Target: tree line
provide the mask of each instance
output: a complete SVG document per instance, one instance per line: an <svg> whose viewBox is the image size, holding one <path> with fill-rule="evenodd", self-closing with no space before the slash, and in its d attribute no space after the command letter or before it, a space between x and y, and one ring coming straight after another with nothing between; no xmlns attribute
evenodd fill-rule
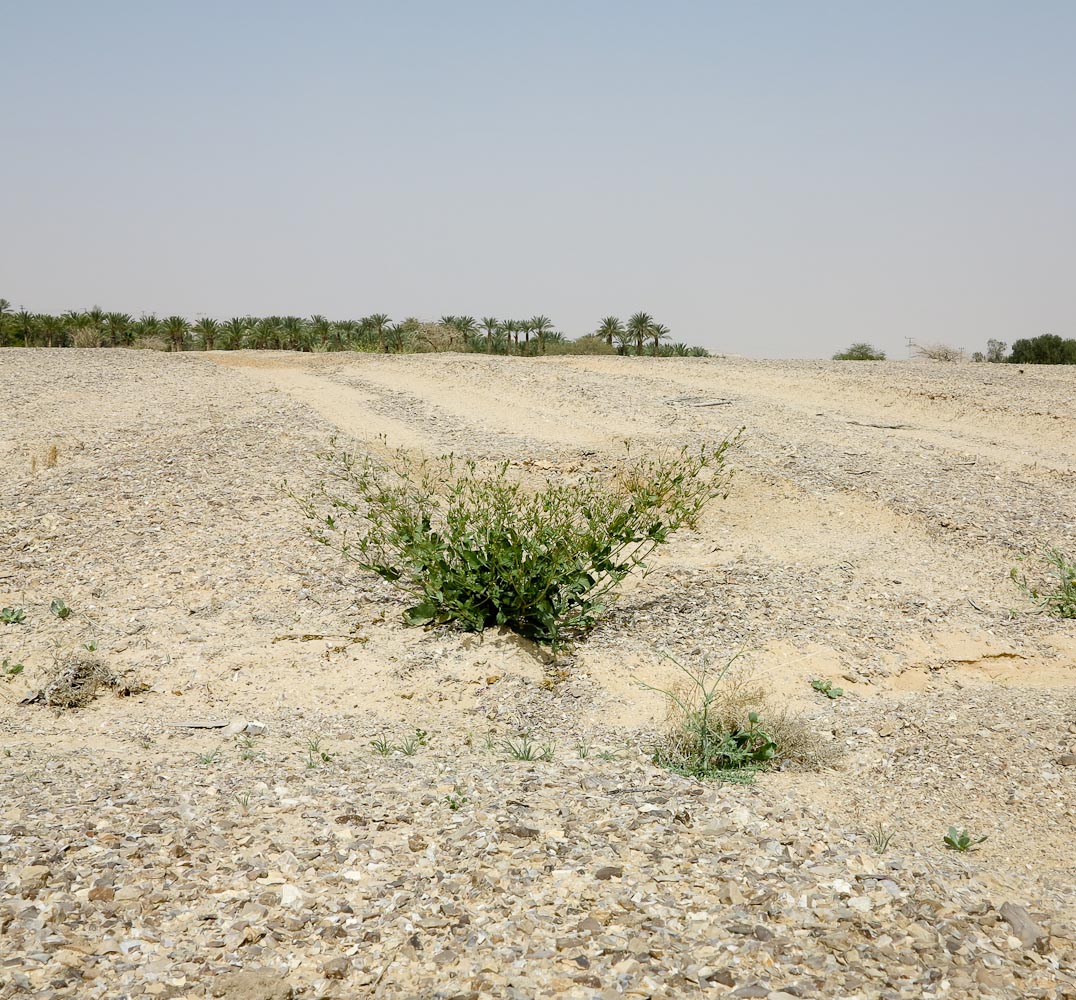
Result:
<svg viewBox="0 0 1076 1000"><path fill-rule="evenodd" d="M1036 337L1019 339L1014 342L1010 353L1006 342L992 338L987 341L986 351L974 351L970 359L975 362L1027 364L1076 364L1076 339L1061 337L1055 334L1044 334ZM886 353L866 342L856 342L844 350L833 355L833 360L886 360ZM965 358L965 351L942 344L914 346L916 356L939 361L957 361Z"/></svg>
<svg viewBox="0 0 1076 1000"><path fill-rule="evenodd" d="M519 355L568 354L601 354L708 357L706 349L671 342L670 330L647 313L638 311L625 322L614 316L603 317L594 331L572 340L556 329L549 317L541 315L522 320L446 315L430 323L411 316L395 323L386 313L374 313L359 319L331 320L324 316L243 316L223 320L202 316L193 321L183 316L134 315L95 308L50 314L14 308L8 300L0 298L0 346L47 347L138 347L172 351L257 349L324 352L350 350L389 353L406 353L430 351L464 351Z"/></svg>

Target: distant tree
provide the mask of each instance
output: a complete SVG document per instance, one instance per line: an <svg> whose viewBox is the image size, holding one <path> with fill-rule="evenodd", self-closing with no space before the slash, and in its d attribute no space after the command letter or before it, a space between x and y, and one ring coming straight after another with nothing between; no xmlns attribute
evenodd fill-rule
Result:
<svg viewBox="0 0 1076 1000"><path fill-rule="evenodd" d="M940 343L917 345L913 349L915 356L935 361L954 362L961 360L964 356L964 350Z"/></svg>
<svg viewBox="0 0 1076 1000"><path fill-rule="evenodd" d="M1014 342L1008 362L1020 364L1076 364L1076 339L1064 339L1054 334L1045 334L1029 339L1020 339Z"/></svg>
<svg viewBox="0 0 1076 1000"><path fill-rule="evenodd" d="M215 342L221 328L220 324L216 319L203 317L194 325L193 330L201 340L203 350L208 351L214 350Z"/></svg>
<svg viewBox="0 0 1076 1000"><path fill-rule="evenodd" d="M14 316L14 309L10 301L4 298L0 298L0 346L8 346L9 329L13 329L13 324L11 321Z"/></svg>
<svg viewBox="0 0 1076 1000"><path fill-rule="evenodd" d="M225 348L229 350L236 350L242 348L246 339L250 332L253 322L250 317L233 317L223 323L221 330L221 338Z"/></svg>
<svg viewBox="0 0 1076 1000"><path fill-rule="evenodd" d="M651 315L641 311L632 315L628 321L627 328L634 341L636 355L642 355L645 340L651 335L651 331L654 321Z"/></svg>
<svg viewBox="0 0 1076 1000"><path fill-rule="evenodd" d="M492 353L494 345L494 337L500 327L497 318L487 316L482 318L481 323L481 329L486 333L486 347L487 353Z"/></svg>
<svg viewBox="0 0 1076 1000"><path fill-rule="evenodd" d="M109 312L104 319L104 330L109 340L110 346L114 348L127 342L131 325L133 321L129 314L118 312Z"/></svg>
<svg viewBox="0 0 1076 1000"><path fill-rule="evenodd" d="M983 352L979 351L974 351L971 357L971 360L976 363L982 363L987 361L986 356Z"/></svg>
<svg viewBox="0 0 1076 1000"><path fill-rule="evenodd" d="M514 343L518 355L518 349L520 326L519 321L508 319L501 322L499 329L505 338L506 346L506 353L510 354L514 337Z"/></svg>
<svg viewBox="0 0 1076 1000"><path fill-rule="evenodd" d="M24 308L14 315L12 322L16 335L21 341L24 346L32 346L36 339L39 317Z"/></svg>
<svg viewBox="0 0 1076 1000"><path fill-rule="evenodd" d="M305 320L296 316L286 316L281 319L281 345L285 350L303 351L309 349L309 332Z"/></svg>
<svg viewBox="0 0 1076 1000"><path fill-rule="evenodd" d="M668 327L659 323L651 323L650 334L653 340L653 356L659 355L659 347L660 341L668 339L670 335L670 331Z"/></svg>
<svg viewBox="0 0 1076 1000"><path fill-rule="evenodd" d="M190 322L182 316L174 315L165 319L163 323L164 331L169 340L171 352L183 351L187 336L191 328Z"/></svg>
<svg viewBox="0 0 1076 1000"><path fill-rule="evenodd" d="M61 347L66 346L68 324L62 316L45 314L39 317L40 327L47 347Z"/></svg>
<svg viewBox="0 0 1076 1000"><path fill-rule="evenodd" d="M376 335L378 344L378 349L381 353L385 353L385 335L386 329L391 322L390 318L387 314L377 313L369 316L367 319L372 329Z"/></svg>
<svg viewBox="0 0 1076 1000"><path fill-rule="evenodd" d="M528 322L538 341L538 352L544 354L545 352L545 346L547 335L552 331L553 327L552 323L549 318L543 315L539 315L531 318Z"/></svg>
<svg viewBox="0 0 1076 1000"><path fill-rule="evenodd" d="M1000 363L1005 361L1007 346L1005 342L992 338L987 340L987 348L985 360L990 363Z"/></svg>
<svg viewBox="0 0 1076 1000"><path fill-rule="evenodd" d="M607 316L601 320L597 329L594 334L605 339L607 345L612 346L616 336L623 332L623 325L619 318L615 316Z"/></svg>
<svg viewBox="0 0 1076 1000"><path fill-rule="evenodd" d="M314 314L306 323L309 340L323 348L328 347L333 331L333 325L324 315Z"/></svg>
<svg viewBox="0 0 1076 1000"><path fill-rule="evenodd" d="M885 360L886 356L885 352L877 349L867 342L855 342L846 349L833 355L833 360L864 360L868 361Z"/></svg>

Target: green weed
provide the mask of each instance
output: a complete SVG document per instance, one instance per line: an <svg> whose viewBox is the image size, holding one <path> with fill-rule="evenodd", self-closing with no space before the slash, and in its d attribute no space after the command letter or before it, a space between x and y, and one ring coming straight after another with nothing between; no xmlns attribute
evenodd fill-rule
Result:
<svg viewBox="0 0 1076 1000"><path fill-rule="evenodd" d="M576 483L552 481L533 491L513 475L507 462L488 470L447 456L437 460L417 459L400 450L389 461L339 450L334 439L323 456L328 479L306 500L291 492L311 522L310 534L413 597L404 619L411 625L453 624L469 632L503 626L556 651L567 639L588 632L614 600L619 585L632 570L645 569L647 556L682 526L692 526L710 501L727 495L726 454L739 435L721 442L652 459L629 460L613 476Z"/></svg>
<svg viewBox="0 0 1076 1000"><path fill-rule="evenodd" d="M523 734L517 739L509 738L502 741L502 748L511 758L521 761L537 761L550 762L554 759L555 751L555 744L539 744L533 741L528 734Z"/></svg>
<svg viewBox="0 0 1076 1000"><path fill-rule="evenodd" d="M72 612L71 608L60 598L56 598L51 602L50 611L54 616L61 620L66 620L71 616Z"/></svg>
<svg viewBox="0 0 1076 1000"><path fill-rule="evenodd" d="M1076 560L1058 548L1047 548L1040 560L1042 564L1039 582L1029 582L1028 577L1015 566L1011 571L1012 580L1028 598L1038 605L1040 611L1067 619L1076 618Z"/></svg>
<svg viewBox="0 0 1076 1000"><path fill-rule="evenodd" d="M948 832L942 840L947 848L963 853L969 852L987 839L986 835L973 839L966 829L959 829L951 825Z"/></svg>
<svg viewBox="0 0 1076 1000"><path fill-rule="evenodd" d="M307 753L306 766L308 770L316 769L331 763L335 756L335 754L329 752L322 747L321 736L310 738L307 743Z"/></svg>
<svg viewBox="0 0 1076 1000"><path fill-rule="evenodd" d="M686 681L671 688L660 688L641 682L642 688L663 694L668 701L670 712L670 730L655 751L654 762L674 772L702 779L750 781L754 772L770 763L777 755L777 744L763 725L759 713L753 709L734 721L730 720L729 702L720 689L739 653L714 674L706 666L688 667L669 655L668 659L684 674Z"/></svg>
<svg viewBox="0 0 1076 1000"><path fill-rule="evenodd" d="M10 680L23 672L24 666L22 663L12 662L4 658L0 667L0 675L6 680Z"/></svg>
<svg viewBox="0 0 1076 1000"><path fill-rule="evenodd" d="M832 681L824 679L816 679L811 682L811 686L814 690L823 694L831 700L835 700L843 696L844 692L842 688L834 686Z"/></svg>
<svg viewBox="0 0 1076 1000"><path fill-rule="evenodd" d="M5 624L24 624L26 621L26 614L23 608L6 607L0 610L0 623Z"/></svg>

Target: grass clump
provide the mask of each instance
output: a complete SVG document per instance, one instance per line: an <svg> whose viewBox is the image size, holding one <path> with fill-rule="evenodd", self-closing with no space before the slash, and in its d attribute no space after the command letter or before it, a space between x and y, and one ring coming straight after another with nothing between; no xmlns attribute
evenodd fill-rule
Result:
<svg viewBox="0 0 1076 1000"><path fill-rule="evenodd" d="M1039 581L1033 582L1015 566L1011 571L1011 578L1026 596L1038 605L1040 611L1067 619L1076 619L1076 560L1060 549L1049 547L1040 559L1042 564Z"/></svg>
<svg viewBox="0 0 1076 1000"><path fill-rule="evenodd" d="M742 655L736 655L715 672L704 662L690 667L669 656L684 678L666 689L643 683L644 688L665 695L668 705L666 728L655 749L653 762L676 773L705 780L750 782L758 771L786 760L809 767L821 766L827 756L818 737L802 718L772 704L765 686L751 677L743 668L733 668Z"/></svg>
<svg viewBox="0 0 1076 1000"><path fill-rule="evenodd" d="M504 626L555 651L569 639L589 631L613 601L620 583L633 571L646 568L646 558L682 526L692 527L709 502L727 496L726 454L739 435L718 442L653 458L629 459L610 476L569 483L550 480L533 490L513 475L508 462L489 468L450 457L417 460L401 451L386 459L339 449L334 439L323 455L327 476L310 499L298 498L317 541L334 546L364 569L375 573L413 598L404 618L411 625L453 624L469 632Z"/></svg>

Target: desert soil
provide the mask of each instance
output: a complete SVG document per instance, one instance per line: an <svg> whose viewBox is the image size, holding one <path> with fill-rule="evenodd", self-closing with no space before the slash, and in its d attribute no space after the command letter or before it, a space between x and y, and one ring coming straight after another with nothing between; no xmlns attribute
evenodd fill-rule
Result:
<svg viewBox="0 0 1076 1000"><path fill-rule="evenodd" d="M0 684L0 997L319 997L1076 997L1076 624L1036 613L1009 579L1010 568L1052 544L1076 553L1076 370L1016 366L757 362L738 359L514 358L3 350L0 363L0 607L25 608L26 622L0 626L0 656L25 670ZM731 495L661 551L596 631L555 667L514 636L404 628L399 595L311 540L281 484L308 491L321 473L315 455L333 432L358 449L397 445L422 454L509 460L527 476L574 479L614 467L629 440L636 451L716 440L742 426ZM772 770L749 786L702 784L661 771L649 761L666 706L639 683L667 684L679 661L719 665L738 651L778 704L805 713L820 738L824 767ZM76 656L96 656L123 684L76 710L19 703ZM524 734L554 751L552 761L517 762L504 747ZM988 839L966 855L945 849L941 838L951 824ZM407 742L415 753L375 754L371 741ZM834 701L810 689L817 677L845 689ZM56 597L72 609L64 620L49 611Z"/></svg>

